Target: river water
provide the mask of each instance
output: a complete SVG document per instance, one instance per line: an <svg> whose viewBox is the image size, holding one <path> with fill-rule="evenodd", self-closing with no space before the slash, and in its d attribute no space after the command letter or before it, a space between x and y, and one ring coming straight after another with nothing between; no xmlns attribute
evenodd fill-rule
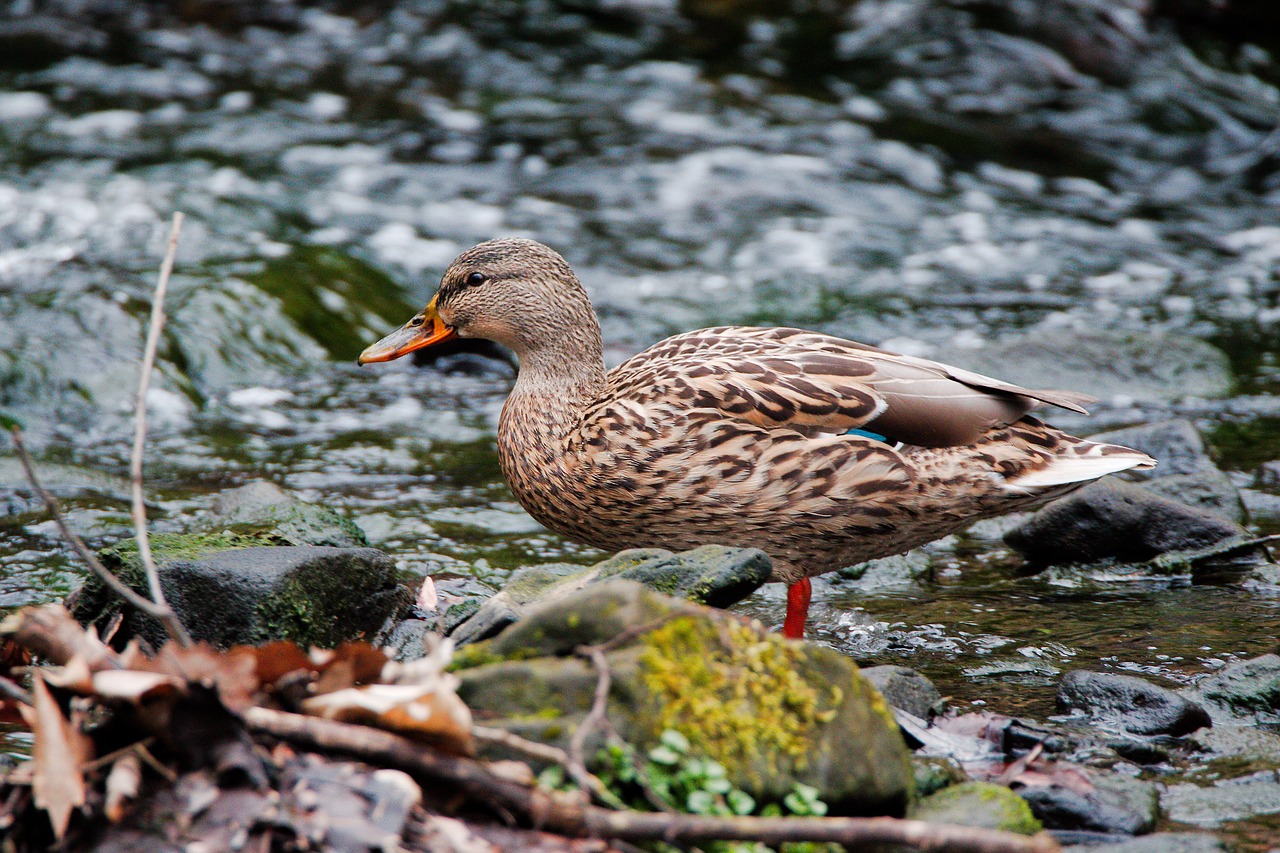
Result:
<svg viewBox="0 0 1280 853"><path fill-rule="evenodd" d="M423 362L356 368L353 356L424 304L449 260L472 243L508 233L535 237L562 251L579 272L600 314L611 364L673 332L722 323L797 324L1038 384L1078 388L1103 398L1092 419L1053 418L1082 432L1178 416L1192 418L1216 444L1239 486L1253 486L1255 466L1280 456L1277 354L1280 350L1280 71L1262 7L1211 14L1213 4L869 0L854 5L638 2L472 4L443 1L299 6L276 4L101 4L87 17L57 3L12 2L0 42L0 413L20 420L77 528L97 545L127 535L127 462L137 361L169 215L187 214L152 397L146 474L155 530L197 525L220 489L262 478L346 513L411 576L434 575L445 593L475 594L522 564L602 556L544 531L520 510L501 481L493 445L496 416L515 369L501 351L479 348ZM1280 621L1275 590L1139 579L1021 577L996 524L925 550L921 579L906 586L823 581L815 602L815 637L861 660L916 666L960 705L1046 717L1061 671L1097 666L1191 683L1230 662L1274 649ZM11 457L0 457L0 608L58 599L82 576L29 495ZM781 589L767 588L740 607L772 624L781 620ZM1255 526L1276 530L1275 514L1259 511Z"/></svg>

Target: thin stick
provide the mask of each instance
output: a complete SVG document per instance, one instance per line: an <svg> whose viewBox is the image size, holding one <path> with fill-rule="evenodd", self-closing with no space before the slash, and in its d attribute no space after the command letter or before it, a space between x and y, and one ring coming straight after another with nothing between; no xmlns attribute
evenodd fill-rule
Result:
<svg viewBox="0 0 1280 853"><path fill-rule="evenodd" d="M573 769L569 753L557 747L526 739L500 728L476 726L472 726L472 735L479 741L500 745L534 759L561 767L582 787L587 789L599 800L615 807L625 807L598 777L581 767L579 773Z"/></svg>
<svg viewBox="0 0 1280 853"><path fill-rule="evenodd" d="M611 683L611 674L607 660L600 646L578 647L576 654L590 659L597 672L597 681L591 709L574 731L569 742L567 771L581 787L589 788L589 780L594 778L585 767L584 748L587 737L607 720L607 704ZM610 791L604 802L615 808L626 807Z"/></svg>
<svg viewBox="0 0 1280 853"><path fill-rule="evenodd" d="M9 678L0 676L0 696L14 700L22 704L29 705L34 705L34 700L31 694Z"/></svg>
<svg viewBox="0 0 1280 853"><path fill-rule="evenodd" d="M61 534L66 538L80 557L103 582L132 606L161 622L173 638L183 645L190 645L190 638L172 610L166 605L157 604L136 592L105 567L81 539L69 527L56 498L44 488L37 475L32 461L23 441L21 429L15 426L10 429L15 449L28 480L48 509Z"/></svg>
<svg viewBox="0 0 1280 853"><path fill-rule="evenodd" d="M403 770L423 781L446 785L481 802L487 802L522 815L530 824L572 836L693 844L715 840L759 841L768 844L807 841L832 842L862 850L873 844L897 844L920 850L956 853L1056 853L1060 847L1046 832L1033 837L978 828L890 818L796 817L779 818L728 817L612 811L495 776L476 761L442 754L406 738L367 727L255 707L245 710L243 719L250 730L314 749L332 750L353 756L375 765Z"/></svg>
<svg viewBox="0 0 1280 853"><path fill-rule="evenodd" d="M161 333L165 321L164 300L175 259L179 235L184 215L175 211L165 254L154 293L147 338L145 343L135 407L135 430L130 469L132 492L132 513L139 556L148 580L151 599L160 607L167 607L150 547L143 490L143 454L146 432L146 400ZM181 644L189 645L189 640Z"/></svg>

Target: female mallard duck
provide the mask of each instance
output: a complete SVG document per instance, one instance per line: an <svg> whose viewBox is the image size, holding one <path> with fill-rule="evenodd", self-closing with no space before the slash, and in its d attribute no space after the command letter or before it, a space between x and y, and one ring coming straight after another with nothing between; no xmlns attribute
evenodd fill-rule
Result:
<svg viewBox="0 0 1280 853"><path fill-rule="evenodd" d="M598 323L584 288L560 254L530 239L501 239L480 244L459 256L444 273L439 291L421 313L361 354L359 363L387 361L456 336L486 338L512 348L519 360L519 375L500 415L497 440L500 465L517 499L536 520L567 537L607 550L637 547L690 548L711 542L758 547L773 557L773 580L790 584L784 634L802 637L810 595L809 576L904 551L963 528L979 519L1035 506L1106 474L1156 464L1142 452L1072 437L1026 414L1044 402L1077 412L1092 399L1072 392L1029 390L957 368L793 328L718 327L674 335L606 372Z"/></svg>

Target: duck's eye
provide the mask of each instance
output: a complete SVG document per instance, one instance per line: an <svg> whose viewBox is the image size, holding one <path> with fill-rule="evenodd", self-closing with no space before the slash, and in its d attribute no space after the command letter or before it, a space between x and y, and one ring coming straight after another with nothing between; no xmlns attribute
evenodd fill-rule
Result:
<svg viewBox="0 0 1280 853"><path fill-rule="evenodd" d="M424 321L424 318L420 316L416 316L409 321L408 326L415 327L423 325Z"/></svg>
<svg viewBox="0 0 1280 853"><path fill-rule="evenodd" d="M482 272L473 272L467 276L465 283L470 286L480 285L489 279Z"/></svg>

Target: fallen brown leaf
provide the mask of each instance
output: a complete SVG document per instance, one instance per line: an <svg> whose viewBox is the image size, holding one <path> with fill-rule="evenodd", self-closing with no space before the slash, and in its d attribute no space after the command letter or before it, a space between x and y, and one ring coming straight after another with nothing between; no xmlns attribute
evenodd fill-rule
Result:
<svg viewBox="0 0 1280 853"><path fill-rule="evenodd" d="M33 791L36 805L48 813L56 838L61 840L66 832L72 811L85 804L85 790L82 767L92 756L92 746L88 737L71 725L50 693L41 676L38 672L33 678L33 706L21 709L34 735L33 762L34 766Z"/></svg>
<svg viewBox="0 0 1280 853"><path fill-rule="evenodd" d="M137 797L141 783L141 763L137 754L131 752L125 754L114 762L105 782L105 814L112 823L118 823L127 815L127 805Z"/></svg>

